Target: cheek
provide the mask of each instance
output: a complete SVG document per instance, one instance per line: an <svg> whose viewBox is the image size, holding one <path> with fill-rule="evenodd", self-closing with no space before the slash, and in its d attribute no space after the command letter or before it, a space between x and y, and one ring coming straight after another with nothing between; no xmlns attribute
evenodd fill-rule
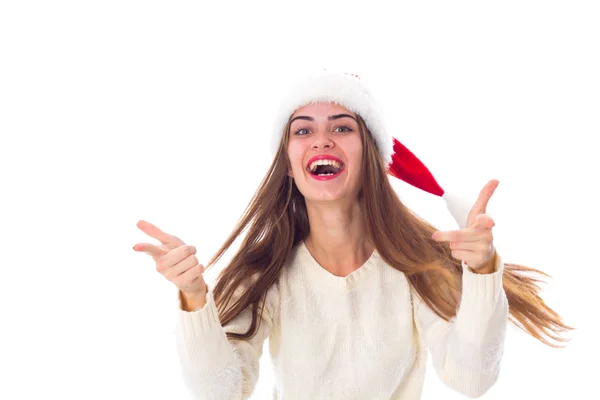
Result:
<svg viewBox="0 0 600 400"><path fill-rule="evenodd" d="M290 143L288 147L288 156L291 164L292 170L296 170L301 167L302 157L302 151L299 146L294 144L295 143Z"/></svg>
<svg viewBox="0 0 600 400"><path fill-rule="evenodd" d="M347 150L347 155L351 164L356 168L353 169L358 170L362 168L362 143L358 142L358 143L354 142L348 143Z"/></svg>

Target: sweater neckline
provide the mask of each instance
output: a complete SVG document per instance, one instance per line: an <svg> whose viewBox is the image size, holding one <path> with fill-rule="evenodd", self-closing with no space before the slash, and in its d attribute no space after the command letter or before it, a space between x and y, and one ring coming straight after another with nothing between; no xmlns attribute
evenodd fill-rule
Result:
<svg viewBox="0 0 600 400"><path fill-rule="evenodd" d="M339 276L335 275L320 265L309 251L305 244L304 240L302 240L299 245L298 254L300 260L308 274L319 281L328 283L334 285L346 285L355 284L377 266L380 256L375 248L368 259L357 269L345 276Z"/></svg>

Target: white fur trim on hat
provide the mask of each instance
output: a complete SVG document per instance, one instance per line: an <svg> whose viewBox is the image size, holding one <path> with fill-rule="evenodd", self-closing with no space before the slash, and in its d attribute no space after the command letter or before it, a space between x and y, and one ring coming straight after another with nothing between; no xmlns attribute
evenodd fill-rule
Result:
<svg viewBox="0 0 600 400"><path fill-rule="evenodd" d="M362 118L371 132L382 156L386 166L391 163L393 151L393 136L388 134L385 128L385 124L377 103L370 91L358 77L348 74L329 71L324 71L307 76L299 80L281 101L272 138L272 154L275 155L283 135L287 123L290 117L296 110L309 103L332 102L342 105Z"/></svg>

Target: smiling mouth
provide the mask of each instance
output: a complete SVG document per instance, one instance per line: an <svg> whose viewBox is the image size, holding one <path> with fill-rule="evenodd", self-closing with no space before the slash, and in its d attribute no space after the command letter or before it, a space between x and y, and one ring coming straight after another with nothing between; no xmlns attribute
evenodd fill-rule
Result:
<svg viewBox="0 0 600 400"><path fill-rule="evenodd" d="M345 165L339 161L331 160L318 160L308 165L307 169L309 173L315 176L319 176L323 177L336 175L340 173L344 169Z"/></svg>

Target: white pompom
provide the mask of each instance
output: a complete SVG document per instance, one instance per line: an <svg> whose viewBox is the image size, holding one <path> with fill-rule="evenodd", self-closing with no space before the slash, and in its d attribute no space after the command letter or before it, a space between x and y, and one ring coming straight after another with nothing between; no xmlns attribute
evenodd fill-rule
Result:
<svg viewBox="0 0 600 400"><path fill-rule="evenodd" d="M458 224L461 229L466 227L467 223L468 215L472 207L471 202L453 193L451 193L446 191L442 197L445 201L448 209Z"/></svg>

